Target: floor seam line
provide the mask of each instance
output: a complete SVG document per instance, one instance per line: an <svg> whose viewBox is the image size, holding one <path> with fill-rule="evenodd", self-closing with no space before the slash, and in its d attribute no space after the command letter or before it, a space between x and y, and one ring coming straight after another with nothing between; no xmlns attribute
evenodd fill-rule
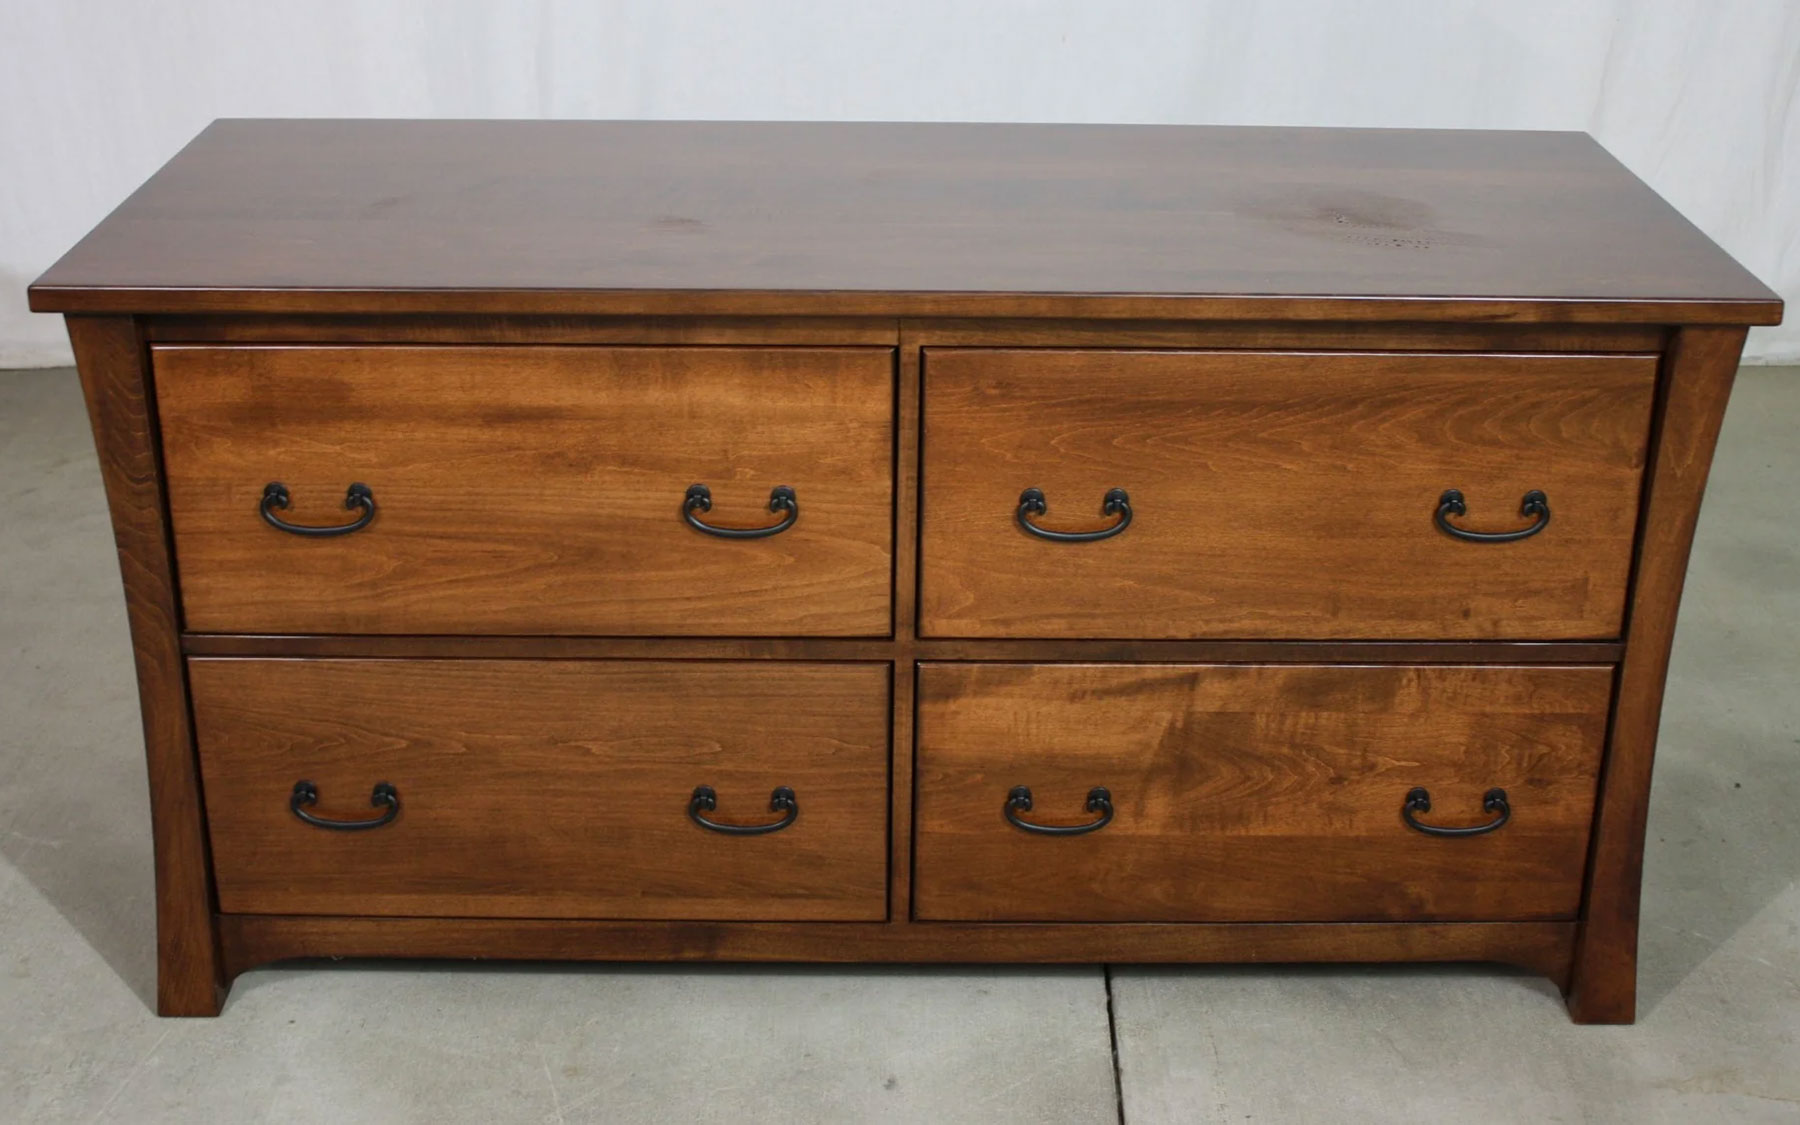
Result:
<svg viewBox="0 0 1800 1125"><path fill-rule="evenodd" d="M1125 1125L1126 1119L1123 1095L1118 1036L1114 999L1112 969L1110 964L1102 964L1105 989L1106 1006L1117 1125Z"/></svg>

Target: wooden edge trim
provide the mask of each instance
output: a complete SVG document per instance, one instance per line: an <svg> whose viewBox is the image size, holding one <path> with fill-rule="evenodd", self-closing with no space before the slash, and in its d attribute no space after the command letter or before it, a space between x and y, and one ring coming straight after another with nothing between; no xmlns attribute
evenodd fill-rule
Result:
<svg viewBox="0 0 1800 1125"><path fill-rule="evenodd" d="M745 638L486 636L189 634L182 637L183 651L192 656L305 657L378 657L432 659L600 659L889 661L895 657L895 641L884 639L832 638Z"/></svg>
<svg viewBox="0 0 1800 1125"><path fill-rule="evenodd" d="M1681 329L1666 359L1637 558L1628 607L1628 630L1596 812L1583 914L1568 990L1571 1013L1578 1022L1632 1023L1636 1016L1636 963L1643 855L1653 763L1669 659L1686 569L1712 456L1746 336L1744 328Z"/></svg>
<svg viewBox="0 0 1800 1125"><path fill-rule="evenodd" d="M409 344L680 346L958 346L1144 348L1497 351L1661 354L1671 334L1661 325L1384 322L1069 320L948 318L905 319L860 317L658 317L354 315L206 315L155 317L142 322L145 335L152 343L294 344L298 345Z"/></svg>
<svg viewBox="0 0 1800 1125"><path fill-rule="evenodd" d="M608 922L583 920L317 917L225 914L217 916L228 968L232 976L259 965L300 957L405 957L533 960L795 962L1086 963L1265 963L1431 961L1492 961L1517 965L1560 982L1567 969L1576 927L1573 922L1112 924Z"/></svg>
<svg viewBox="0 0 1800 1125"><path fill-rule="evenodd" d="M29 306L35 312L171 315L202 313L245 314L488 314L601 316L965 316L1205 320L1452 320L1527 323L1655 323L1765 325L1779 324L1783 305L1779 299L1619 299L1520 296L1498 297L1334 295L957 292L904 292L831 290L661 290L273 288L87 287L38 283L29 288Z"/></svg>
<svg viewBox="0 0 1800 1125"><path fill-rule="evenodd" d="M1609 664L1621 659L1625 646L1611 642L1367 642L1030 640L937 640L829 638L730 638L308 635L188 634L181 636L182 652L192 656L301 657L380 657L434 659L620 659L920 661L1192 663L1496 663Z"/></svg>
<svg viewBox="0 0 1800 1125"><path fill-rule="evenodd" d="M1376 321L1264 321L1034 320L1014 318L916 318L902 321L923 348L977 347L1206 350L1210 351L1423 352L1638 354L1657 357L1666 349L1670 333L1660 325L1597 323L1555 323Z"/></svg>
<svg viewBox="0 0 1800 1125"><path fill-rule="evenodd" d="M734 347L895 347L898 339L897 321L892 317L781 316L777 317L631 316L488 316L366 313L362 315L205 315L154 317L144 321L145 337L154 344L210 344L340 346L348 344L571 345Z"/></svg>

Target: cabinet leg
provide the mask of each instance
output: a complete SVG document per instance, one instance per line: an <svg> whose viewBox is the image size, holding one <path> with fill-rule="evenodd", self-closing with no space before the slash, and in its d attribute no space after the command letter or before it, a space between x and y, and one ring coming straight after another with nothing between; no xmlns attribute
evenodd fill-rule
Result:
<svg viewBox="0 0 1800 1125"><path fill-rule="evenodd" d="M214 975L215 966L208 958L196 958L188 951L174 951L164 948L159 953L157 992L157 1012L162 1017L214 1017L220 1013L229 986Z"/></svg>
<svg viewBox="0 0 1800 1125"><path fill-rule="evenodd" d="M1636 958L1637 932L1634 918L1624 932L1606 932L1584 925L1577 941L1576 956L1563 992L1571 1017L1578 1024L1629 1024L1635 1022L1637 971Z"/></svg>

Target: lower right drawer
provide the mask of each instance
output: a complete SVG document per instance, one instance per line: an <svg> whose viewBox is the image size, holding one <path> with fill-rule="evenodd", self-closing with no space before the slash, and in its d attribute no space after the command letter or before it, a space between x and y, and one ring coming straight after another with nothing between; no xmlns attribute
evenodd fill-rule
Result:
<svg viewBox="0 0 1800 1125"><path fill-rule="evenodd" d="M922 920L1143 922L1147 921L1559 920L1578 913L1613 679L1609 666L1399 666L1024 664L936 663L919 667L914 916Z"/></svg>

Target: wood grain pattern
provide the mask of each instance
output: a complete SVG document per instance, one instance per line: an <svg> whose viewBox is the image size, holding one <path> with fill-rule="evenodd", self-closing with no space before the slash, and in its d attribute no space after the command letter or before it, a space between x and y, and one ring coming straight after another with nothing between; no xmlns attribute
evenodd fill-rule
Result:
<svg viewBox="0 0 1800 1125"><path fill-rule="evenodd" d="M926 352L922 630L930 636L1355 639L1607 639L1620 632L1655 376L1655 360L1645 357L933 349ZM1539 536L1509 544L1468 544L1436 530L1431 517L1448 487L1466 494L1470 528L1518 528L1520 499L1531 488L1547 492L1554 522ZM1125 533L1100 542L1064 545L1033 538L1014 523L1020 492L1042 488L1050 507L1041 523L1070 531L1103 526L1100 499L1112 487L1128 489L1136 518Z"/></svg>
<svg viewBox="0 0 1800 1125"><path fill-rule="evenodd" d="M203 659L190 664L221 910L234 913L875 921L887 917L887 668L877 665L505 661L279 661ZM390 825L366 832L332 832L304 824L288 810L289 793L301 778L316 783L318 816L367 819L373 785L387 780L400 795L401 815ZM791 786L801 809L793 826L764 836L732 837L703 830L688 819L687 805L698 784L716 789L721 822L766 823L773 788Z"/></svg>
<svg viewBox="0 0 1800 1125"><path fill-rule="evenodd" d="M213 921L212 877L202 817L203 803L187 702L186 672L179 648L177 595L155 443L150 373L144 347L131 320L119 318L70 317L67 325L86 400L113 525L137 676L150 794L156 880L157 1008L165 1016L211 1016L219 1012L225 984Z"/></svg>
<svg viewBox="0 0 1800 1125"><path fill-rule="evenodd" d="M927 664L921 668L918 704L915 918L960 921L1514 921L1572 918L1577 911L1611 688L1611 669L1598 667L1342 667ZM1399 810L1414 785L1432 793L1431 824L1465 825L1490 819L1480 806L1489 787L1503 787L1512 801L1512 821L1495 833L1463 839L1432 838L1405 827ZM1053 839L1009 826L1001 813L1009 790L1020 784L1034 791L1033 821L1069 825L1094 819L1082 806L1090 787L1107 786L1117 811L1113 823L1088 835Z"/></svg>
<svg viewBox="0 0 1800 1125"><path fill-rule="evenodd" d="M1222 319L1696 322L1772 323L1780 301L1587 136L1573 133L1073 125L292 120L215 122L31 288L37 311L707 315L1118 316Z"/></svg>
<svg viewBox="0 0 1800 1125"><path fill-rule="evenodd" d="M814 635L886 635L891 627L893 366L888 349L167 347L154 348L173 521L188 629L217 632ZM373 490L379 513L367 531L312 541L265 526L256 509L266 482L285 482L294 500L285 517L297 523L342 523L346 487L359 480ZM770 490L788 484L797 494L801 516L791 530L767 539L732 541L704 535L682 522L682 497L694 482L713 489L713 524L768 525Z"/></svg>
<svg viewBox="0 0 1800 1125"><path fill-rule="evenodd" d="M1619 675L1619 694L1605 764L1605 784L1598 810L1584 911L1569 990L1570 1013L1582 1023L1629 1023L1635 1020L1638 934L1643 856L1652 770L1669 659L1686 569L1707 477L1745 337L1742 329L1683 329L1665 363L1664 393L1631 601L1629 641Z"/></svg>
<svg viewBox="0 0 1800 1125"><path fill-rule="evenodd" d="M1574 930L1572 922L1464 923L1207 924L1170 925L917 923L900 924L625 922L517 919L344 918L226 914L219 921L231 973L286 958L335 956L582 960L774 962L1113 963L1484 961L1511 963L1556 979L1566 968Z"/></svg>

